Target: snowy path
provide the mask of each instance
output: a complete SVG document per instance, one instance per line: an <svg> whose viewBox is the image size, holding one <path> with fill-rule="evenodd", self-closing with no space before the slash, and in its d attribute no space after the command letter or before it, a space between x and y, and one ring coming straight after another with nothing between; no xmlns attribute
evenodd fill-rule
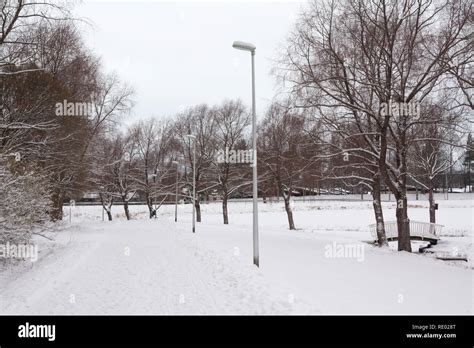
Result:
<svg viewBox="0 0 474 348"><path fill-rule="evenodd" d="M0 302L0 313L70 314L131 313L169 314L180 313L202 314L207 313L249 313L288 312L286 304L273 301L267 296L256 271L249 266L250 272L246 276L232 268L232 263L223 264L215 254L197 246L195 235L186 235L174 225L152 221L148 223L133 221L127 224L113 223L104 231L104 225L90 225L72 233L62 248L25 272L17 279L11 279L1 293Z"/></svg>
<svg viewBox="0 0 474 348"><path fill-rule="evenodd" d="M449 265L426 256L378 249L361 242L367 235L357 231L340 232L310 229L287 231L283 215L281 226L274 213L261 213L261 266L259 270L251 264L251 215L246 213L234 215L230 226L221 225L220 215L206 215L203 223L197 225L197 234L191 234L187 213L178 224L165 215L156 220L115 221L111 223L96 221L74 225L57 234L55 243L42 251L38 262L18 270L0 273L0 313L17 314L237 314L295 313L322 314L391 314L473 314L473 269ZM354 258L330 258L325 255L326 246L336 243L364 244L364 259L359 261ZM304 212L298 212L298 221L302 220Z"/></svg>

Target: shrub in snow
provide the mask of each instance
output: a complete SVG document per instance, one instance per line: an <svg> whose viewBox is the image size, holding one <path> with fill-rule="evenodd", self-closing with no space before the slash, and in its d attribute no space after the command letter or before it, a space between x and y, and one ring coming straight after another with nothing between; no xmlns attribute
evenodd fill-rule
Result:
<svg viewBox="0 0 474 348"><path fill-rule="evenodd" d="M49 220L48 212L51 207L51 199L46 179L36 172L13 173L7 166L1 166L0 171L0 244L29 244L32 234L41 232Z"/></svg>

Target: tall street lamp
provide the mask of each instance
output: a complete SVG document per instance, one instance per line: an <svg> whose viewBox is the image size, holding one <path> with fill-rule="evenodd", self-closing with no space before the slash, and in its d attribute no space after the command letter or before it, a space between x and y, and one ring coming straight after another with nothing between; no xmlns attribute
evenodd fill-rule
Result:
<svg viewBox="0 0 474 348"><path fill-rule="evenodd" d="M179 162L177 161L172 161L172 163L176 165L176 188L175 205L175 222L177 222L178 200L178 168Z"/></svg>
<svg viewBox="0 0 474 348"><path fill-rule="evenodd" d="M253 250L254 264L259 268L259 257L258 234L258 193L257 170L257 148L256 125L256 112L255 89L255 54L256 46L250 43L235 41L233 44L233 48L251 52L252 80L252 131L253 153L253 161L252 165L253 169Z"/></svg>
<svg viewBox="0 0 474 348"><path fill-rule="evenodd" d="M195 213L196 193L196 146L195 144L196 136L190 134L185 136L191 141L193 142L193 190L192 203L193 207L192 224L192 232L195 233Z"/></svg>

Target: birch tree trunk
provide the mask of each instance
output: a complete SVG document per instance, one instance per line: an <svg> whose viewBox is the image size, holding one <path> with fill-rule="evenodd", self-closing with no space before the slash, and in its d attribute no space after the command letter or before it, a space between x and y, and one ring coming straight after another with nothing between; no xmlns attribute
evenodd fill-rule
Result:
<svg viewBox="0 0 474 348"><path fill-rule="evenodd" d="M376 222L376 230L377 234L378 246L381 247L388 246L386 235L384 222L383 211L381 203L380 177L377 176L374 180L373 188L372 189L373 205Z"/></svg>
<svg viewBox="0 0 474 348"><path fill-rule="evenodd" d="M201 210L200 203L198 195L197 194L195 203L196 215L196 222L201 222Z"/></svg>
<svg viewBox="0 0 474 348"><path fill-rule="evenodd" d="M131 219L129 209L128 199L127 201L124 197L123 202L124 200L124 210L127 220L130 220Z"/></svg>
<svg viewBox="0 0 474 348"><path fill-rule="evenodd" d="M436 223L436 215L435 204L434 195L433 184L431 180L429 182L428 192L429 200L429 211L430 223Z"/></svg>
<svg viewBox="0 0 474 348"><path fill-rule="evenodd" d="M283 196L284 200L285 210L287 214L289 226L290 231L291 230L296 230L294 222L292 209L290 203L291 197L291 193L287 194L285 194L283 190L282 188Z"/></svg>
<svg viewBox="0 0 474 348"><path fill-rule="evenodd" d="M228 224L229 223L228 218L228 197L227 193L224 193L223 198L222 204L223 212L223 222L224 224Z"/></svg>

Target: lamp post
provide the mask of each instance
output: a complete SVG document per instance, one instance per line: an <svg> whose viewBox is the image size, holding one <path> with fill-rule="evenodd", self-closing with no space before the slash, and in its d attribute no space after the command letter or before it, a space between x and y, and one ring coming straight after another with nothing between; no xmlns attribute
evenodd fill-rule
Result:
<svg viewBox="0 0 474 348"><path fill-rule="evenodd" d="M69 212L70 212L69 217L69 221L71 224L72 220L72 207L75 206L75 202L74 200L70 200L69 205L69 209L70 207Z"/></svg>
<svg viewBox="0 0 474 348"><path fill-rule="evenodd" d="M178 168L179 162L177 161L172 161L172 163L176 165L176 189L175 206L175 222L177 222L178 198Z"/></svg>
<svg viewBox="0 0 474 348"><path fill-rule="evenodd" d="M101 203L102 203L102 193L104 190L104 186L102 185L98 188L100 188L100 192L99 194L101 199ZM102 205L102 221L104 221L105 220L104 215L104 209L105 211L103 204L100 205Z"/></svg>
<svg viewBox="0 0 474 348"><path fill-rule="evenodd" d="M255 89L255 54L256 46L250 43L235 41L233 44L233 48L250 52L251 54L252 89L252 132L253 154L253 161L252 165L253 169L253 254L254 264L259 268L259 248L258 241L259 243L258 232L258 193L257 170L257 153L256 120L256 112Z"/></svg>
<svg viewBox="0 0 474 348"><path fill-rule="evenodd" d="M193 207L192 222L192 232L195 233L195 213L196 193L196 143L195 145L196 136L189 134L185 136L189 139L190 143L192 140L193 144L193 190L192 203Z"/></svg>

